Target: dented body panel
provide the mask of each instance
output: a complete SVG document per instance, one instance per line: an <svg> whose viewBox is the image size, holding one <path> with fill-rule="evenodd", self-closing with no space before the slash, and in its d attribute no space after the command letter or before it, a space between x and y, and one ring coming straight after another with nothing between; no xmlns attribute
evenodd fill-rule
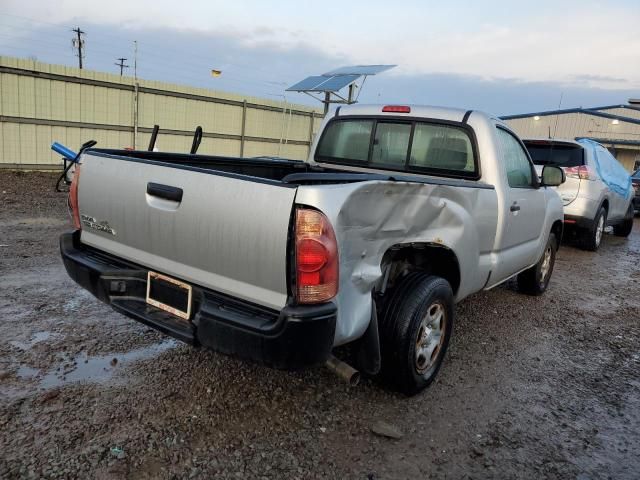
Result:
<svg viewBox="0 0 640 480"><path fill-rule="evenodd" d="M296 199L297 204L315 207L327 215L335 229L339 247L340 267L340 287L337 299L338 311L335 345L343 344L361 336L368 326L372 307L371 293L383 278L382 259L393 246L415 244L435 245L452 250L458 260L460 270L463 274L455 297L459 300L483 288L491 267L491 258L497 223L497 198L495 190L490 188L470 188L399 182L365 182L347 185L314 187L300 187Z"/></svg>

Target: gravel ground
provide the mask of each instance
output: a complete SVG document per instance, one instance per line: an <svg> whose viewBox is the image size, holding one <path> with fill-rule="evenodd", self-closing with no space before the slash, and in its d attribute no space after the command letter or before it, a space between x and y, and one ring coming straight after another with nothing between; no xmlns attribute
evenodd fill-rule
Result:
<svg viewBox="0 0 640 480"><path fill-rule="evenodd" d="M57 249L58 234L68 229L65 195L53 193L54 176L47 174L0 172L0 473L0 478L305 478L391 479L396 478L638 478L640 437L640 218L629 240L607 235L598 254L562 246L548 292L538 299L519 295L511 284L472 296L458 306L454 337L439 378L422 394L410 399L387 391L370 379L351 389L323 368L297 373L279 372L177 343L116 313L76 286L65 274ZM402 433L398 440L379 436L371 431L376 422L385 422Z"/></svg>

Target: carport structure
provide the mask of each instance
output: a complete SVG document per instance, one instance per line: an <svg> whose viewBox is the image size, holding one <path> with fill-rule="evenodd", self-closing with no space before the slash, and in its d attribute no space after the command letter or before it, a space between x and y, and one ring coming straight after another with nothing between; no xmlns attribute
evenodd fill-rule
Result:
<svg viewBox="0 0 640 480"><path fill-rule="evenodd" d="M564 139L587 138L594 140L606 146L628 171L632 172L640 167L640 100L629 100L628 104L611 105L591 108L578 108L555 110L505 116L500 117L505 121L523 138L551 138Z"/></svg>

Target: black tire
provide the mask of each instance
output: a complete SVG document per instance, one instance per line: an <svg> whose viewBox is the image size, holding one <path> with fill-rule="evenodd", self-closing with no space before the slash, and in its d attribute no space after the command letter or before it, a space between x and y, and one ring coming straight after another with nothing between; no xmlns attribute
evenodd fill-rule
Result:
<svg viewBox="0 0 640 480"><path fill-rule="evenodd" d="M604 234L604 229L606 226L607 212L604 207L601 206L594 220L592 227L588 228L583 231L580 239L582 248L591 251L597 251L600 246L602 238ZM598 233L601 220L602 217L602 230Z"/></svg>
<svg viewBox="0 0 640 480"><path fill-rule="evenodd" d="M614 235L621 237L628 237L633 229L634 215L634 210L633 205L630 205L624 220L620 224L613 226L613 231Z"/></svg>
<svg viewBox="0 0 640 480"><path fill-rule="evenodd" d="M542 255L538 262L530 268L520 273L517 277L518 288L520 292L530 295L538 296L545 292L548 286L553 270L558 246L556 237L554 233L550 233L548 240ZM546 261L550 262L545 266Z"/></svg>
<svg viewBox="0 0 640 480"><path fill-rule="evenodd" d="M428 386L434 379L440 368L448 346L453 329L454 311L453 293L450 284L443 278L420 272L414 272L403 278L394 289L385 305L380 324L380 334L382 366L381 375L390 386L408 395L416 394ZM437 329L425 324L431 316L435 319L441 313ZM420 337L424 337L424 341L420 346L417 342ZM430 355L427 351L434 345Z"/></svg>

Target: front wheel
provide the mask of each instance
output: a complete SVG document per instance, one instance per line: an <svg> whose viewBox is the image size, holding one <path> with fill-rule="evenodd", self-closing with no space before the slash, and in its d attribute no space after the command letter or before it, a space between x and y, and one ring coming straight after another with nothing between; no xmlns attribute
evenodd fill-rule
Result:
<svg viewBox="0 0 640 480"><path fill-rule="evenodd" d="M443 278L420 272L409 273L399 282L385 306L380 325L380 335L382 363L382 376L395 388L408 395L414 395L428 386L434 379L440 368L447 349L452 332L454 316L453 292L448 282Z"/></svg>
<svg viewBox="0 0 640 480"><path fill-rule="evenodd" d="M554 233L550 233L548 240L540 260L535 265L520 273L517 277L518 288L523 293L530 295L540 295L545 292L548 286L554 267L557 249L557 240Z"/></svg>

